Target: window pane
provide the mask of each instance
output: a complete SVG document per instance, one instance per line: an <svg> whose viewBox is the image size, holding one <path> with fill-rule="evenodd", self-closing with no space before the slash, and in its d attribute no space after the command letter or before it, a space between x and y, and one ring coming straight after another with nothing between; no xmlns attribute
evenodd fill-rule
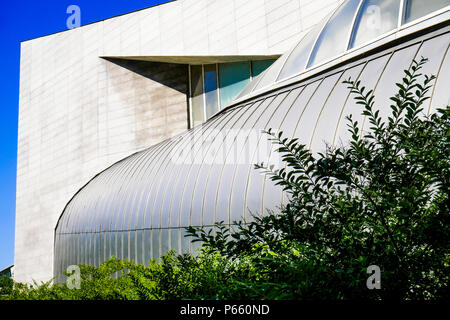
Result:
<svg viewBox="0 0 450 320"><path fill-rule="evenodd" d="M364 2L358 15L350 46L350 48L360 45L396 28L397 28L400 3L400 0L369 0Z"/></svg>
<svg viewBox="0 0 450 320"><path fill-rule="evenodd" d="M153 229L152 232L152 259L158 259L160 256L160 230L158 229Z"/></svg>
<svg viewBox="0 0 450 320"><path fill-rule="evenodd" d="M276 60L274 64L258 77L262 77L261 78L251 91L256 91L273 84L276 82L277 78L280 73L280 71L283 67L288 57L288 54L283 54L280 58Z"/></svg>
<svg viewBox="0 0 450 320"><path fill-rule="evenodd" d="M414 20L426 15L432 12L440 9L446 6L450 5L450 0L429 0L425 1L421 0L408 0L406 4L405 9L404 24Z"/></svg>
<svg viewBox="0 0 450 320"><path fill-rule="evenodd" d="M260 73L257 77L254 77L250 83L243 89L237 97L238 98L239 98L243 97L252 92L253 92L253 90L259 83L264 76L266 72L262 72L264 73Z"/></svg>
<svg viewBox="0 0 450 320"><path fill-rule="evenodd" d="M249 82L250 76L250 65L248 61L239 62L219 64L219 74L220 96L220 105L222 108L228 105L244 88Z"/></svg>
<svg viewBox="0 0 450 320"><path fill-rule="evenodd" d="M204 111L203 88L203 83L202 66L191 66L191 95L192 118L193 127L204 122Z"/></svg>
<svg viewBox="0 0 450 320"><path fill-rule="evenodd" d="M206 114L206 119L208 119L218 112L218 106L217 77L216 64L211 64L209 65L204 65L204 74L205 80L204 78L205 84L204 86L205 90Z"/></svg>
<svg viewBox="0 0 450 320"><path fill-rule="evenodd" d="M179 244L179 229L169 229L170 235L171 244L170 249L173 250L178 254L180 253Z"/></svg>
<svg viewBox="0 0 450 320"><path fill-rule="evenodd" d="M160 255L164 255L164 254L168 253L169 249L169 240L170 242L169 235L169 230L167 229L161 229L160 232L161 233L160 238L160 249L161 247Z"/></svg>
<svg viewBox="0 0 450 320"><path fill-rule="evenodd" d="M252 77L256 77L266 70L269 67L277 60L273 59L269 59L267 60L260 60L252 61Z"/></svg>
<svg viewBox="0 0 450 320"><path fill-rule="evenodd" d="M309 31L291 53L283 67L277 80L282 80L301 72L305 70L307 61L309 57L312 47L314 44L318 34L321 29L323 24L315 26L311 31Z"/></svg>
<svg viewBox="0 0 450 320"><path fill-rule="evenodd" d="M317 41L308 66L309 67L318 62L321 62L327 59L342 53L346 51L348 44L348 39L351 26L352 28L353 19L360 2L359 0L350 0L336 12L329 22L327 23Z"/></svg>

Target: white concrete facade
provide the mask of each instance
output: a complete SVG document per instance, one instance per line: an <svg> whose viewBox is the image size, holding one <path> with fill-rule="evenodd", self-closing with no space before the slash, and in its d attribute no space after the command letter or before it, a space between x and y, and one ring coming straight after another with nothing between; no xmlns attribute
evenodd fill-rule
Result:
<svg viewBox="0 0 450 320"><path fill-rule="evenodd" d="M102 21L71 30L23 42L21 46L21 55L15 246L15 280L20 282L47 281L53 276L54 227L68 200L87 182L98 173L122 158L186 130L188 126L188 110L183 66L171 65L166 74L157 67L138 65L144 71L159 75L151 78L100 57L162 57L205 56L265 56L282 54L298 41L301 36L343 0L179 0ZM172 85L160 80L162 72L167 81L172 77L179 79Z"/></svg>

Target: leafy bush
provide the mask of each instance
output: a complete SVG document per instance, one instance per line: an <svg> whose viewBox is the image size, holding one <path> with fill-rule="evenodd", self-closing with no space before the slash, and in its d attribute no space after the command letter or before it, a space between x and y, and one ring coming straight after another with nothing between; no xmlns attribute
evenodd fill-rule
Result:
<svg viewBox="0 0 450 320"><path fill-rule="evenodd" d="M5 275L1 275L3 276L0 276L0 296L3 295L7 295L11 294L13 288L14 282L11 278Z"/></svg>
<svg viewBox="0 0 450 320"><path fill-rule="evenodd" d="M256 166L284 189L289 196L289 203L277 213L270 213L247 224L236 222L232 227L219 222L213 232L197 228L187 228L187 235L204 244L197 256L168 254L146 266L111 258L98 267L81 266L81 289L72 291L64 285L48 283L32 286L16 283L6 298L11 299L320 299L422 299L449 299L450 250L449 217L450 110L448 106L429 117L422 116L422 107L432 86L434 76L423 76L419 73L427 59L413 62L402 81L397 84L398 94L392 98L391 115L384 120L375 108L373 91L366 91L359 81L345 80L371 127L363 132L357 121L347 117L351 139L348 145L337 147L327 146L325 153L313 154L295 139L284 138L282 133L267 132L278 148L286 167L279 170L262 164ZM372 264L381 268L381 290L369 290L366 285L367 269Z"/></svg>
<svg viewBox="0 0 450 320"><path fill-rule="evenodd" d="M80 265L81 285L79 289L70 289L64 284L53 283L49 282L31 285L16 283L8 296L4 296L3 299L20 300L138 300L143 299L147 300L174 299L223 299L229 297L234 292L237 297L244 297L240 292L239 284L247 280L247 268L244 261L236 263L204 247L195 258L193 255L177 255L172 251L165 255L158 261L153 260L147 265L139 265L129 261L122 260L112 257L97 267L84 265Z"/></svg>
<svg viewBox="0 0 450 320"><path fill-rule="evenodd" d="M449 175L450 162L449 143L450 131L449 127L450 111L448 106L429 117L420 117L434 76L423 76L423 82L419 84L420 72L427 59L422 58L419 62L413 61L402 82L397 84L398 94L392 98L391 113L385 120L374 107L375 99L372 90L368 91L361 84L350 79L345 82L357 101L362 107L370 127L365 133L351 116L347 117L351 138L348 146L334 147L327 146L326 152L315 155L295 139L284 138L282 133L267 132L278 146L286 167L279 170L262 164L255 166L264 172L287 192L290 200L280 213L256 218L254 222L247 224L238 223L237 232L221 224L215 236L200 229L189 228L191 234L224 256L238 257L260 246L270 254L252 255L253 263L262 269L267 268L267 276L259 285L267 291L256 293L263 298L268 290L275 290L275 296L291 298L358 299L425 299L448 298L450 252L449 239ZM368 290L366 286L367 268L371 265L380 266L382 273L382 290Z"/></svg>

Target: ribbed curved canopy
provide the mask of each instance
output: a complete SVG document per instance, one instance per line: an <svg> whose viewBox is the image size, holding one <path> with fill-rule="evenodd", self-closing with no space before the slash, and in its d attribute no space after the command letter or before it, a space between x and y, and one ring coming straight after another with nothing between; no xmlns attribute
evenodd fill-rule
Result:
<svg viewBox="0 0 450 320"><path fill-rule="evenodd" d="M450 5L450 0L346 0L321 22L307 32L296 46L282 56L267 70L248 84L238 96L236 100L270 88L276 85L299 75L310 69L333 60L349 51L360 48L398 29L407 24L413 23L419 19L431 14Z"/></svg>

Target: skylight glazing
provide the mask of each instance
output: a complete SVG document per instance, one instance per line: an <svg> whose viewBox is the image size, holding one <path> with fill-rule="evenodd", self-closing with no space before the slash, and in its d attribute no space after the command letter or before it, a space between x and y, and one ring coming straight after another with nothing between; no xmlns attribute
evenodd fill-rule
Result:
<svg viewBox="0 0 450 320"><path fill-rule="evenodd" d="M266 89L278 83L292 78L323 63L330 62L344 54L347 50L360 48L399 29L402 25L410 23L429 14L450 6L450 0L347 0L338 7L320 23L311 29L300 41L295 47L283 55L269 68L261 75L248 84L237 97L238 99Z"/></svg>

